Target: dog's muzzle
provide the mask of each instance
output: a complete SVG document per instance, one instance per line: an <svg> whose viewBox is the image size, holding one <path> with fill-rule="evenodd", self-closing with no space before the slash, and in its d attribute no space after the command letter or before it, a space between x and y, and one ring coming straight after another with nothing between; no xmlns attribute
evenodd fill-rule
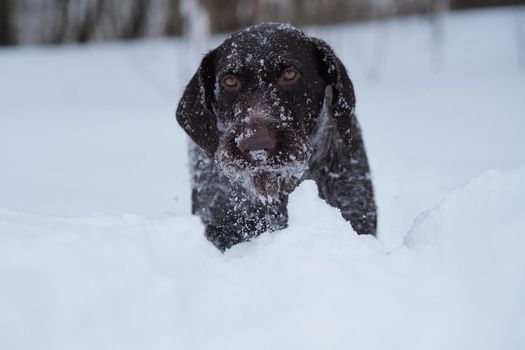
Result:
<svg viewBox="0 0 525 350"><path fill-rule="evenodd" d="M278 195L288 188L292 190L306 169L311 153L311 148L304 132L282 124L278 124L270 118L257 116L250 118L247 122L238 124L230 128L228 132L221 138L215 157L215 161L219 169L230 179L238 183L257 198L263 201L279 200Z"/></svg>
<svg viewBox="0 0 525 350"><path fill-rule="evenodd" d="M277 143L275 131L271 129L269 121L262 119L258 119L239 136L235 139L237 148L241 153L245 160L253 164L263 164L268 160L275 156Z"/></svg>

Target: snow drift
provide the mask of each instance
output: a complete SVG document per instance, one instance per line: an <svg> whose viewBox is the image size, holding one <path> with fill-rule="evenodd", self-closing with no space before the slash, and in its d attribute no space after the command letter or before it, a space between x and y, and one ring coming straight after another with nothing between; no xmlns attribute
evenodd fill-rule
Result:
<svg viewBox="0 0 525 350"><path fill-rule="evenodd" d="M304 182L292 195L290 205L290 227L237 246L221 255L202 235L203 228L195 217L167 217L157 221L136 216L95 216L83 218L55 219L2 211L0 215L0 311L0 342L5 349L40 348L42 344L51 349L169 349L300 349L398 348L413 349L518 349L524 342L525 244L525 208L521 203L525 195L525 166L511 173L489 172L452 192L439 206L418 218L404 245L390 252L385 251L377 239L356 235L336 210L318 199L314 182Z"/></svg>

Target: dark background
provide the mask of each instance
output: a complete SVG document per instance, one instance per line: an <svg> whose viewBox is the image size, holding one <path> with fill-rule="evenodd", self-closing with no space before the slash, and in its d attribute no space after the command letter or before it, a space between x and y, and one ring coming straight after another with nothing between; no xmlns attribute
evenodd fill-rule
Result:
<svg viewBox="0 0 525 350"><path fill-rule="evenodd" d="M511 5L525 3L525 0L274 0L82 0L0 0L0 45L56 44L74 42L129 39L147 37L182 36L188 33L195 18L194 13L196 9L205 15L207 32L212 33L230 32L258 22L269 21L289 22L297 26L312 25L321 25L353 21L363 21L389 17L418 14L432 16L444 11L482 7Z"/></svg>

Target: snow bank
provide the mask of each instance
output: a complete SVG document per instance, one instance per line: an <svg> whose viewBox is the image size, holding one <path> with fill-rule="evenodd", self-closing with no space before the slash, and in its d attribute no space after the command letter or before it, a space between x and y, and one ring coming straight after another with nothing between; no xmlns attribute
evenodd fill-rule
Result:
<svg viewBox="0 0 525 350"><path fill-rule="evenodd" d="M425 325L419 334L433 345L429 348L444 349L520 349L525 343L525 256L525 206L523 202L525 195L525 166L509 174L492 170L450 193L438 207L419 216L405 241L414 253L414 265L419 265L421 278L419 296L423 302L419 307L427 311L421 320Z"/></svg>
<svg viewBox="0 0 525 350"><path fill-rule="evenodd" d="M454 191L436 208L420 216L406 239L407 245L386 253L379 241L370 237L357 236L335 210L317 198L313 182L303 183L290 199L290 228L237 246L222 255L202 236L202 226L195 217L167 217L156 221L136 216L95 216L83 218L55 219L1 211L0 219L0 348L5 349L49 348L54 349L350 349L496 349L518 349L524 342L525 244L525 167L510 173L490 172Z"/></svg>

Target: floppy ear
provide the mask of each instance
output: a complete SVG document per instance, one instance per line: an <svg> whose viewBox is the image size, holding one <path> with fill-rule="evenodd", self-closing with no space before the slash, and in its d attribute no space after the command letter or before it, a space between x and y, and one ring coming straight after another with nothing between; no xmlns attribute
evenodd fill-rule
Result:
<svg viewBox="0 0 525 350"><path fill-rule="evenodd" d="M315 38L310 38L314 46L315 53L321 75L325 78L327 82L332 88L332 97L331 110L333 118L339 133L343 140L347 145L351 145L352 136L355 131L353 126L356 125L355 117L354 113L355 109L355 96L353 86L344 66L332 49L327 43L322 40Z"/></svg>
<svg viewBox="0 0 525 350"><path fill-rule="evenodd" d="M177 120L180 125L190 137L208 156L213 157L218 145L219 138L216 117L213 111L213 90L215 78L215 50L208 53L203 59L197 71L192 78L187 86L179 103L176 113Z"/></svg>

